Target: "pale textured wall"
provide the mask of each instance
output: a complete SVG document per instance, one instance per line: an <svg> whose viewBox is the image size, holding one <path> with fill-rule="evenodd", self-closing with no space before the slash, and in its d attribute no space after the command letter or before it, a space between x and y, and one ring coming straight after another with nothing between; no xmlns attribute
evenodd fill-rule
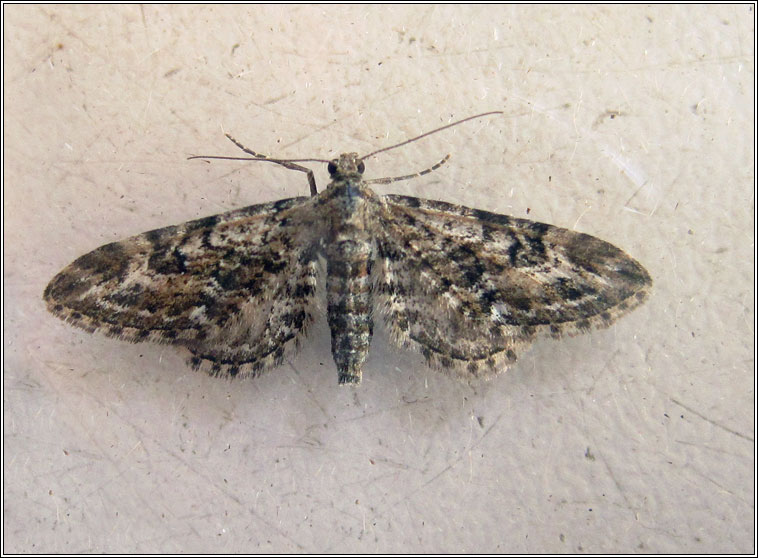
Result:
<svg viewBox="0 0 758 558"><path fill-rule="evenodd" d="M393 7L5 6L4 135L4 550L8 552L754 552L753 295L753 226L754 16L752 6ZM259 202L308 193L303 176L269 165L186 161L191 153L237 154L222 134L226 130L254 149L282 157L330 157L342 151L372 151L456 119L487 110L504 110L505 115L465 125L368 161L367 177L414 173L452 152L452 161L430 176L376 190L434 198L574 228L617 244L645 265L656 282L649 302L610 329L571 339L539 341L508 374L472 388L425 368L422 357L390 348L385 333L377 332L360 389L338 388L325 319L317 323L298 357L258 380L229 383L189 371L179 351L165 346L132 345L75 330L46 313L40 294L49 279L75 256L128 235ZM323 186L327 172L317 164L317 178Z"/></svg>

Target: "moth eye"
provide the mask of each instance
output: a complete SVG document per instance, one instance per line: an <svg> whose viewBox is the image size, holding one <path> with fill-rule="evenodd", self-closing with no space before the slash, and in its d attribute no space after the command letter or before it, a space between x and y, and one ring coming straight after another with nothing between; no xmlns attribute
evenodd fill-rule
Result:
<svg viewBox="0 0 758 558"><path fill-rule="evenodd" d="M336 173L337 167L335 161L332 161L328 163L328 171L330 175L332 175Z"/></svg>
<svg viewBox="0 0 758 558"><path fill-rule="evenodd" d="M359 161L357 169L360 174L362 174L365 170L365 166L363 162L364 161Z"/></svg>

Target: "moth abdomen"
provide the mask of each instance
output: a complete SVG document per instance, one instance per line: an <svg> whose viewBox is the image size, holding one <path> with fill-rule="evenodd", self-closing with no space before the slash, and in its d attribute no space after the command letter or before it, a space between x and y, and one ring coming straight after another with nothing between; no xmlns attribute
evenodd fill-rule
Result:
<svg viewBox="0 0 758 558"><path fill-rule="evenodd" d="M369 240L344 239L334 242L327 247L327 278L326 283L328 310L327 318L331 332L333 358L338 368L340 384L361 382L361 368L367 356L373 332L371 271L373 260L373 249Z"/></svg>

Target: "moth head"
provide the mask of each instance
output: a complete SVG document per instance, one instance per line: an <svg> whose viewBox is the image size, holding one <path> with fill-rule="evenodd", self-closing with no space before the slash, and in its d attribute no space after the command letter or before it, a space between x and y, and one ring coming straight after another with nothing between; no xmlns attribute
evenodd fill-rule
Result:
<svg viewBox="0 0 758 558"><path fill-rule="evenodd" d="M328 164L328 173L333 177L364 174L365 166L362 159L356 153L347 153L345 154L341 154L339 158L331 160Z"/></svg>

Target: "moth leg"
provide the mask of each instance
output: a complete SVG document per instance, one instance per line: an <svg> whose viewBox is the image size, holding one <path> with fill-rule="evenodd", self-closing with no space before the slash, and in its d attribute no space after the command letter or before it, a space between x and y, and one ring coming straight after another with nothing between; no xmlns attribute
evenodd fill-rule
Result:
<svg viewBox="0 0 758 558"><path fill-rule="evenodd" d="M423 176L432 172L439 168L450 159L450 154L448 154L440 161L431 167L416 173L402 176L364 180L364 184L388 184L394 182L411 179Z"/></svg>
<svg viewBox="0 0 758 558"><path fill-rule="evenodd" d="M267 159L288 169L307 173L306 174L310 189L311 196L316 196L318 192L313 171L310 169L294 163L275 160L263 154L258 153L246 147L229 134L225 134L227 138L243 151L255 157L262 159Z"/></svg>

